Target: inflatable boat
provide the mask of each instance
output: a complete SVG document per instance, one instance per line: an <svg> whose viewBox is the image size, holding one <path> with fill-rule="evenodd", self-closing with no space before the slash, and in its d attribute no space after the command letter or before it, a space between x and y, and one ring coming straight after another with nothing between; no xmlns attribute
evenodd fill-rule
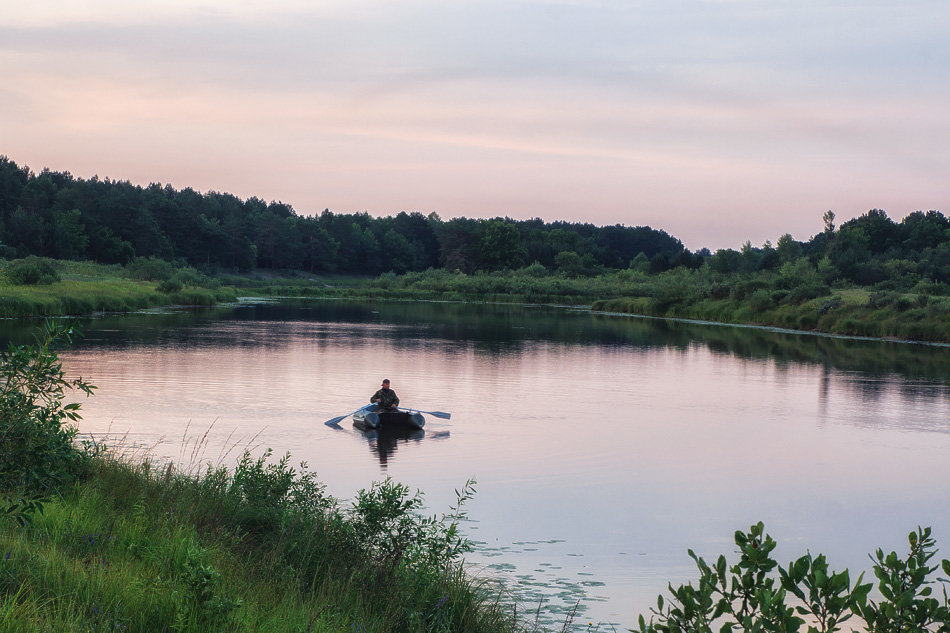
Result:
<svg viewBox="0 0 950 633"><path fill-rule="evenodd" d="M375 404L369 404L353 414L353 425L362 430L373 429L422 429L425 423L423 415L417 411L398 409L394 411L383 411Z"/></svg>

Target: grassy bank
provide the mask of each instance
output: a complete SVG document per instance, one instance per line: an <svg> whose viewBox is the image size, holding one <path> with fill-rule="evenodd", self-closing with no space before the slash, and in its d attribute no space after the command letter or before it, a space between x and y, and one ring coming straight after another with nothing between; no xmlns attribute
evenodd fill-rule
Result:
<svg viewBox="0 0 950 633"><path fill-rule="evenodd" d="M233 468L207 466L204 471L186 472L142 458L119 459L91 443L77 444L78 404L66 404L65 395L75 388L90 395L95 387L82 380L65 377L56 349L73 337L74 328L47 320L36 335L34 344L11 346L0 353L0 515L0 631L130 631L165 632L257 631L298 633L302 631L430 631L491 632L513 630L512 622L498 605L497 597L465 576L461 558L471 544L457 532L464 502L475 492L471 481L459 491L456 505L439 518L422 515L422 496L389 479L359 492L351 504L330 497L307 466L291 467L289 456L274 461L268 452L254 459L247 452Z"/></svg>
<svg viewBox="0 0 950 633"><path fill-rule="evenodd" d="M679 268L656 274L633 268L588 275L564 276L536 264L513 271L469 274L438 270L375 277L317 276L298 271L228 274L212 278L188 268L178 268L157 260L138 260L126 267L56 261L57 275L44 283L12 283L8 262L0 275L0 316L78 315L104 311L126 311L163 305L209 305L243 296L424 300L579 305L599 311L770 326L847 335L950 343L950 284L920 281L911 285L889 281L869 286L855 286L833 281L830 276L803 259L777 270L751 273L718 273L707 266L694 270Z"/></svg>
<svg viewBox="0 0 950 633"><path fill-rule="evenodd" d="M403 299L457 301L476 301L506 303L543 303L573 305L585 305L604 297L622 296L625 288L629 288L629 275L624 271L588 277L571 278L550 274L540 265L513 271L469 274L455 273L444 270L432 270L395 275L388 272L373 279L357 278L326 279L315 283L307 283L301 280L274 279L271 283L249 284L238 292L268 296L317 297L340 297L374 299Z"/></svg>
<svg viewBox="0 0 950 633"><path fill-rule="evenodd" d="M24 528L7 519L0 523L5 550L0 553L0 631L288 631L511 631L510 623L493 602L494 596L482 591L461 573L456 556L461 543L449 524L416 516L419 501L398 485L388 481L362 492L352 508L327 497L313 477L286 465L245 458L232 473L216 468L195 476L101 456L90 460L84 477L51 502Z"/></svg>
<svg viewBox="0 0 950 633"><path fill-rule="evenodd" d="M776 305L760 307L750 302L731 299L706 299L691 303L682 303L672 306L658 306L649 297L620 298L593 302L592 309L600 311L706 320L725 323L752 324L852 336L902 339L933 342L950 342L950 301L944 298L922 302L915 296L899 295L896 301L906 301L905 306L891 305L876 305L871 293L858 290L834 290L830 294L796 305Z"/></svg>
<svg viewBox="0 0 950 633"><path fill-rule="evenodd" d="M706 269L694 270L678 269L654 275L630 269L583 277L554 276L538 265L514 271L468 275L437 270L401 275L382 275L376 279L310 283L301 280L260 285L241 290L263 295L506 302L511 303L543 303L591 306L593 310L663 317L689 318L727 323L752 324L847 335L940 342L950 342L950 288L945 284L921 283L907 290L894 289L886 283L871 287L824 284L813 270L791 269L783 273L722 274Z"/></svg>
<svg viewBox="0 0 950 633"><path fill-rule="evenodd" d="M638 295L599 300L592 303L593 310L652 316L686 318L738 324L752 324L852 336L890 338L950 343L950 297L919 292L884 291L865 288L826 288L802 299L794 296L794 291L757 288L746 294L731 292L722 296L717 296L698 284L672 296L664 290L640 289Z"/></svg>
<svg viewBox="0 0 950 633"><path fill-rule="evenodd" d="M185 276L169 265L166 277L155 277L147 270L95 264L87 262L51 261L30 262L20 261L0 263L0 317L9 318L78 315L85 315L100 312L123 312L159 306L176 305L210 306L220 302L236 300L237 294L233 288L224 287L195 272ZM20 263L20 272L25 271L26 279L10 272ZM44 276L43 270L53 270ZM41 270L30 269L31 265Z"/></svg>

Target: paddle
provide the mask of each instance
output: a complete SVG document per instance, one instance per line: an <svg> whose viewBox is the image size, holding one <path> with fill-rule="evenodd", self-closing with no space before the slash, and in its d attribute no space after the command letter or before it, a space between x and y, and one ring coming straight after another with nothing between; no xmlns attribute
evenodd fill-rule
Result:
<svg viewBox="0 0 950 633"><path fill-rule="evenodd" d="M352 412L345 415L332 418L324 422L325 425L332 426L337 426L341 421L350 416L360 411L368 406L373 406L371 405L365 405Z"/></svg>
<svg viewBox="0 0 950 633"><path fill-rule="evenodd" d="M438 411L424 411L412 409L398 408L400 411L411 412L417 412L431 415L438 418L445 419L451 419L451 413L444 412Z"/></svg>

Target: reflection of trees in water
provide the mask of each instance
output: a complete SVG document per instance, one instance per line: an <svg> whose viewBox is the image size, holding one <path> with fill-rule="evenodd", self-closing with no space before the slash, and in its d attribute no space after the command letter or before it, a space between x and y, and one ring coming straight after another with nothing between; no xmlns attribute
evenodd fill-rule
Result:
<svg viewBox="0 0 950 633"><path fill-rule="evenodd" d="M475 348L475 352L502 355L519 355L534 341L548 341L569 344L632 347L640 349L672 349L684 351L697 347L738 358L770 361L781 371L800 365L815 365L834 370L847 380L872 377L923 379L939 385L938 390L950 384L950 347L871 340L860 340L757 328L599 314L562 308L496 305L407 303L374 303L375 319L396 324L426 324L428 335ZM418 331L396 330L391 333L397 343L409 348L420 344ZM873 394L880 385L867 384L860 386L863 393Z"/></svg>
<svg viewBox="0 0 950 633"><path fill-rule="evenodd" d="M591 313L585 310L520 305L418 302L370 302L335 300L296 300L286 302L115 316L83 320L82 327L89 335L78 345L131 347L139 344L221 346L282 346L294 343L296 338L268 323L320 325L307 330L305 335L316 341L361 343L377 338L405 350L430 347L503 357L520 355L537 342L618 347L627 350L676 349L684 352L697 348L742 359L771 361L779 372L804 364L833 370L836 376L869 400L880 396L885 386L874 377L897 383L903 397L945 397L950 383L950 347L860 340L752 328ZM221 320L261 323L253 336L234 336L232 332L215 333ZM3 340L27 341L36 323L15 321L4 326Z"/></svg>

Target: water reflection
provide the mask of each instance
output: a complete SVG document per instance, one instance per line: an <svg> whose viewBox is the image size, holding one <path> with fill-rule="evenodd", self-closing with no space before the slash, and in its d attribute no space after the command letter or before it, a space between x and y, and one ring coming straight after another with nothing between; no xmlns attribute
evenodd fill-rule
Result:
<svg viewBox="0 0 950 633"><path fill-rule="evenodd" d="M315 342L345 339L358 332L360 337L387 339L400 348L410 350L428 347L435 339L459 355L471 351L492 357L508 357L520 355L526 346L538 341L575 345L647 349L664 348L685 351L699 347L734 358L768 360L778 367L813 365L835 370L842 379L852 382L856 392L871 400L880 396L880 384L867 380L870 376L907 381L900 389L912 398L924 390L945 396L950 380L950 347L943 346L849 339L735 326L713 326L688 322L621 316L542 306L413 302L361 302L338 300L313 300L282 303L238 304L211 309L168 310L84 319L82 325L88 334L84 344L117 349L144 344L167 345L278 347L289 343L287 337L264 326L256 329L253 336L231 341L226 334L213 335L206 330L221 320L237 322L326 324L307 333ZM0 323L0 342L28 340L35 322L7 320Z"/></svg>
<svg viewBox="0 0 950 633"><path fill-rule="evenodd" d="M792 544L783 560L810 548L828 555L838 567L861 569L873 547L899 548L901 536L918 524L934 526L942 542L950 522L950 508L933 501L950 495L949 348L842 339L604 315L545 307L313 301L92 319L85 322L87 338L63 356L67 371L90 377L101 389L83 405L83 433L133 430L137 442L148 446L164 437L176 441L218 419L205 444L211 457L228 448L232 432L310 463L333 495L345 498L385 474L426 492L426 501L441 511L455 501L454 490L475 475L479 483L468 534L484 543L482 561L497 574L510 567L513 581L569 612L579 594L550 587L582 590L593 619L629 625L671 581L692 578L686 547L706 556L729 552L732 532L762 519L780 541ZM405 406L453 411L451 425L432 420L421 437L367 436L349 427L331 430L322 421L359 407L384 374L393 378ZM3 333L13 339L28 332L21 324L6 321ZM502 553L504 568L496 567L490 551Z"/></svg>
<svg viewBox="0 0 950 633"><path fill-rule="evenodd" d="M421 442L426 436L425 429L393 428L383 428L360 431L366 440L371 452L378 458L381 467L384 471L400 443L405 444L412 442Z"/></svg>

